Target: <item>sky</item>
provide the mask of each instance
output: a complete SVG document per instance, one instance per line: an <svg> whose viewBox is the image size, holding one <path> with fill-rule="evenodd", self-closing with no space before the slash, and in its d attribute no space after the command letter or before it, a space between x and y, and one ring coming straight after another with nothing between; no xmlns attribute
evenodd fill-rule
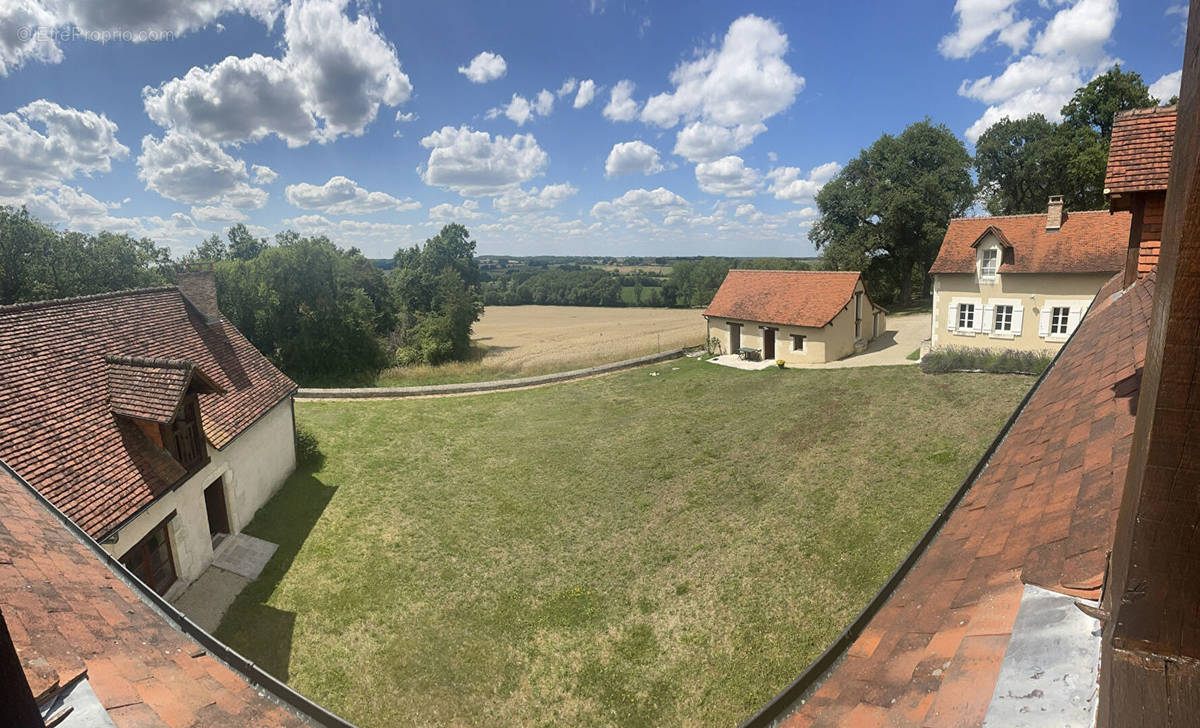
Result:
<svg viewBox="0 0 1200 728"><path fill-rule="evenodd" d="M0 0L0 204L21 205L55 227L148 236L179 254L238 221L264 237L289 228L382 258L429 237L452 220L468 226L481 254L643 256L810 256L816 192L849 161L879 137L926 118L945 125L968 146L995 120L1039 112L1054 120L1075 89L1116 62L1140 74L1163 100L1178 92L1187 6L1178 0L1034 0L736 2L654 2L603 0L520 2L360 3L338 0Z"/></svg>

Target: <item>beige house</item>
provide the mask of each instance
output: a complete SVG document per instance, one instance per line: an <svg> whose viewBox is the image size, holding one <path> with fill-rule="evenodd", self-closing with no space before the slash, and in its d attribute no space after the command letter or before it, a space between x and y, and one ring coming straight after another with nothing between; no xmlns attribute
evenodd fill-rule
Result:
<svg viewBox="0 0 1200 728"><path fill-rule="evenodd" d="M293 397L296 387L219 314L212 270L180 272L179 286L119 292L78 298L0 306L0 450L0 458L148 586L163 595L174 596L210 564L226 536L240 532L295 468Z"/></svg>
<svg viewBox="0 0 1200 728"><path fill-rule="evenodd" d="M1115 273L1124 269L1130 225L1129 214L1106 211L1066 212L1060 196L1051 197L1046 214L962 218L951 221L931 272L933 280L932 348L955 347L1055 351L1071 336L1101 286Z"/></svg>
<svg viewBox="0 0 1200 728"><path fill-rule="evenodd" d="M716 340L721 353L735 353L744 348L757 351L764 360L783 360L789 363L822 363L836 360L864 350L868 342L886 330L886 310L871 302L859 272L735 270L730 271L704 314L708 338Z"/></svg>

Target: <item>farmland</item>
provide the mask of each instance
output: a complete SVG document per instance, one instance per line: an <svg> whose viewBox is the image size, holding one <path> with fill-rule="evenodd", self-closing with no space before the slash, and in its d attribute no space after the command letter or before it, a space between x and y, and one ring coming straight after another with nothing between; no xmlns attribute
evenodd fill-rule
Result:
<svg viewBox="0 0 1200 728"><path fill-rule="evenodd" d="M325 460L312 471L296 473L246 530L281 546L261 577L240 594L217 635L301 692L365 728L399 725L452 726L594 725L599 726L734 725L750 714L825 648L871 596L924 530L1031 383L1025 376L975 374L923 375L914 367L742 372L687 359L600 378L536 389L466 397L358 402L297 402L297 421L318 437Z"/></svg>
<svg viewBox="0 0 1200 728"><path fill-rule="evenodd" d="M705 323L697 309L610 308L553 306L501 306L487 308L482 318L475 326L476 357L471 361L432 366L409 367L388 370L379 375L380 386L400 386L510 378L562 371L617 361L669 349L703 344Z"/></svg>

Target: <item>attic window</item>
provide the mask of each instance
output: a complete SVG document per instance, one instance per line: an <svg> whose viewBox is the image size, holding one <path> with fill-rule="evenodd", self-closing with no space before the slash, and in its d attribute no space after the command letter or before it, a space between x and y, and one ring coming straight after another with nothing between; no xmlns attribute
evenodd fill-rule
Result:
<svg viewBox="0 0 1200 728"><path fill-rule="evenodd" d="M999 252L996 248L986 248L981 251L980 276L981 280L990 281L995 279L998 270Z"/></svg>

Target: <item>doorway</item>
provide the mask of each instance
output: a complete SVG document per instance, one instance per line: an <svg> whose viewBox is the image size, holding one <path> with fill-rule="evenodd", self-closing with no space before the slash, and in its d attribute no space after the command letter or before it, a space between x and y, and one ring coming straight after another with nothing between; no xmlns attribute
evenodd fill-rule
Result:
<svg viewBox="0 0 1200 728"><path fill-rule="evenodd" d="M741 347L740 335L741 329L741 324L733 323L728 323L729 329L730 351L727 353L736 353Z"/></svg>
<svg viewBox="0 0 1200 728"><path fill-rule="evenodd" d="M764 360L771 360L775 358L775 328L762 327L763 349L762 355Z"/></svg>
<svg viewBox="0 0 1200 728"><path fill-rule="evenodd" d="M223 479L219 478L207 487L204 492L205 502L211 540L214 550L230 532L228 514L223 483Z"/></svg>

